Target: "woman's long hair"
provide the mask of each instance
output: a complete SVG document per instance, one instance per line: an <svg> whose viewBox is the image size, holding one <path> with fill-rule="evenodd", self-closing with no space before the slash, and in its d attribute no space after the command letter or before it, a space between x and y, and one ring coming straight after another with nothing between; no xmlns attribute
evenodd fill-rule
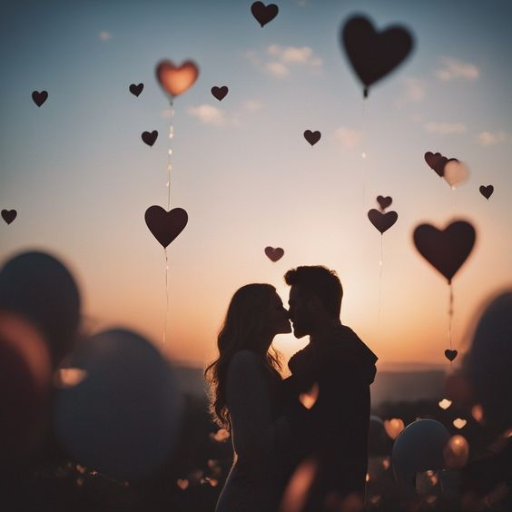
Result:
<svg viewBox="0 0 512 512"><path fill-rule="evenodd" d="M261 357L263 363L274 376L281 379L280 371L281 365L278 352L272 348L268 349L261 347L262 339L267 321L270 302L276 291L274 287L268 284L250 284L242 287L234 294L229 305L225 320L219 334L217 343L219 352L218 358L206 368L204 374L210 386L210 411L216 423L221 427L230 430L230 417L226 401L226 384L228 368L232 357L237 351L245 349L251 350Z"/></svg>

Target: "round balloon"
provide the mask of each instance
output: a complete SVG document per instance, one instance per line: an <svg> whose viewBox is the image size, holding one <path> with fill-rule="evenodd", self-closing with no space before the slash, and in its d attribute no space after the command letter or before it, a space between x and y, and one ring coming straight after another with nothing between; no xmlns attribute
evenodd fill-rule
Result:
<svg viewBox="0 0 512 512"><path fill-rule="evenodd" d="M58 365L71 347L75 338L80 319L80 297L77 285L71 273L62 262L47 253L39 252L25 252L14 257L5 263L0 272L0 309L18 314L29 320L41 333L47 342L54 368Z"/></svg>
<svg viewBox="0 0 512 512"><path fill-rule="evenodd" d="M64 448L82 465L121 480L130 480L148 477L169 458L178 431L181 411L181 398L172 368L151 343L131 330L115 329L100 333L84 341L69 363L85 373L76 385L59 390L55 403L54 418L57 437Z"/></svg>
<svg viewBox="0 0 512 512"><path fill-rule="evenodd" d="M395 441L392 452L392 459L394 471L397 478L407 481L414 477L416 473L425 471L442 469L445 467L444 450L450 438L450 434L444 425L435 420L429 419L421 419L415 421L407 426L398 437Z"/></svg>

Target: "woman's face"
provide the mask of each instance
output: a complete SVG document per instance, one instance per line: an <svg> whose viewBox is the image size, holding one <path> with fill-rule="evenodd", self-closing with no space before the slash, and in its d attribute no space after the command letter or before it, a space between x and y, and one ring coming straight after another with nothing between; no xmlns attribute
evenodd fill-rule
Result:
<svg viewBox="0 0 512 512"><path fill-rule="evenodd" d="M268 330L273 335L291 332L291 325L288 311L284 308L282 300L277 293L274 293L269 303L268 316Z"/></svg>

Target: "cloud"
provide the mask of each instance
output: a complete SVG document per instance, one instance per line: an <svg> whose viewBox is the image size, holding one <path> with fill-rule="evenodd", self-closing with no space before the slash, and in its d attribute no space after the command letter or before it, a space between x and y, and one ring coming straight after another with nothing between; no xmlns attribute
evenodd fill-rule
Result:
<svg viewBox="0 0 512 512"><path fill-rule="evenodd" d="M111 40L113 37L113 36L110 32L106 31L101 31L99 35L100 40L105 41Z"/></svg>
<svg viewBox="0 0 512 512"><path fill-rule="evenodd" d="M466 125L462 123L433 122L429 122L424 125L425 130L430 133L433 133L441 135L460 134L465 133L467 130Z"/></svg>
<svg viewBox="0 0 512 512"><path fill-rule="evenodd" d="M206 125L223 126L227 124L227 121L225 117L224 111L214 106L205 104L194 107L190 107L187 112L194 117L200 120L200 122Z"/></svg>
<svg viewBox="0 0 512 512"><path fill-rule="evenodd" d="M485 131L480 133L477 137L478 143L483 146L489 146L505 142L508 140L508 136L505 132L501 131L495 132L489 132Z"/></svg>
<svg viewBox="0 0 512 512"><path fill-rule="evenodd" d="M412 78L406 78L402 80L403 86L404 84L404 89L401 95L395 102L395 106L401 107L410 103L416 103L420 102L424 100L426 96L427 85L426 82L420 79L410 77Z"/></svg>
<svg viewBox="0 0 512 512"><path fill-rule="evenodd" d="M352 130L344 127L339 127L334 133L332 139L335 143L339 145L344 149L349 150L354 148L359 145L362 140L363 136L363 131Z"/></svg>
<svg viewBox="0 0 512 512"><path fill-rule="evenodd" d="M439 60L441 61L442 67L436 70L436 76L442 81L450 81L459 78L470 80L474 80L478 78L480 74L480 72L477 66L473 64L464 62L448 57L441 57Z"/></svg>
<svg viewBox="0 0 512 512"><path fill-rule="evenodd" d="M323 63L322 59L316 56L310 47L295 47L291 46L285 47L275 44L273 44L267 47L262 57L257 52L252 50L245 53L245 57L249 59L256 68L266 73L279 78L287 77L291 72L292 68L300 67L317 74L322 70Z"/></svg>
<svg viewBox="0 0 512 512"><path fill-rule="evenodd" d="M243 108L245 111L252 112L256 112L260 111L263 107L262 103L260 101L256 100L248 100L243 104Z"/></svg>

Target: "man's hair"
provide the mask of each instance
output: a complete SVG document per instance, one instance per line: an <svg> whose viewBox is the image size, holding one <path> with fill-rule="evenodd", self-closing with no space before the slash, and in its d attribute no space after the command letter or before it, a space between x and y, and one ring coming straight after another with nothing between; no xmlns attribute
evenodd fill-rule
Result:
<svg viewBox="0 0 512 512"><path fill-rule="evenodd" d="M338 318L340 314L343 294L343 289L339 278L336 272L323 266L300 266L295 269L288 270L284 277L286 283L291 286L299 286L302 293L312 296L317 296L320 300L328 313Z"/></svg>

